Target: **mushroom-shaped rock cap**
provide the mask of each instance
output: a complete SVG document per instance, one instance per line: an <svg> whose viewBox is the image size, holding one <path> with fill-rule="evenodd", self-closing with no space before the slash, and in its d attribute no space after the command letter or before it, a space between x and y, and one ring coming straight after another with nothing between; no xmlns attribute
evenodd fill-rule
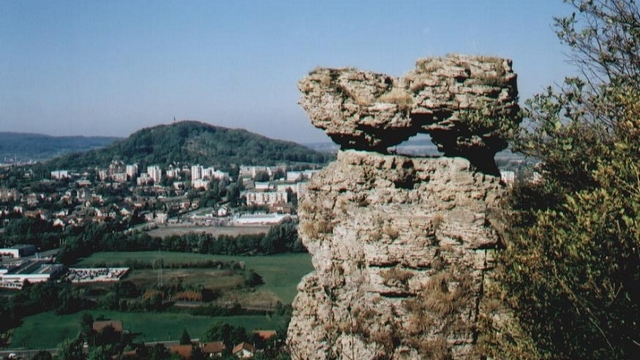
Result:
<svg viewBox="0 0 640 360"><path fill-rule="evenodd" d="M300 104L310 116L313 125L324 130L343 149L353 149L386 152L387 148L401 143L419 133L428 133L441 152L446 156L460 156L468 159L481 170L493 173L497 171L493 158L495 153L506 148L505 131L514 128L521 120L518 114L516 74L512 71L511 60L485 56L450 55L442 58L427 58L417 60L415 69L402 78L350 68L331 69L319 68L312 71L298 83L298 87L302 93Z"/></svg>

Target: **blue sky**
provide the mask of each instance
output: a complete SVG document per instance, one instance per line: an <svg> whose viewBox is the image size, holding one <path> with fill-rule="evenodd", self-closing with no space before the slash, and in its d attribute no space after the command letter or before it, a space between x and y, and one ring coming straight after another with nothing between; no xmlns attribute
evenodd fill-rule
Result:
<svg viewBox="0 0 640 360"><path fill-rule="evenodd" d="M32 132L53 135L126 136L144 127L170 123L174 119L194 119L221 126L247 129L270 137L305 142L329 141L327 136L312 127L298 101L297 81L316 66L340 67L349 66L400 76L412 69L416 58L454 53L494 55L513 59L522 100L571 74L572 68L566 61L566 48L559 43L552 29L552 17L569 14L571 10L560 0L436 0L357 1L341 0L168 1L112 0L108 1L2 0L0 4L0 131Z"/></svg>

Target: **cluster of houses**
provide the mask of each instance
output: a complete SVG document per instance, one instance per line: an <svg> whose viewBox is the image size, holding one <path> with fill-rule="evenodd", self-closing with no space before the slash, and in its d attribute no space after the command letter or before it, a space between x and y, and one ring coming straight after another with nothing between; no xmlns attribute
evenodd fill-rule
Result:
<svg viewBox="0 0 640 360"><path fill-rule="evenodd" d="M0 189L0 202L12 201L12 199L1 200L3 196L10 192L14 193L13 199L19 203L12 206L0 207L0 217L8 218L16 214L21 216L51 221L54 226L62 227L83 225L88 223L118 220L125 221L136 214L148 221L155 219L155 215L144 212L146 208L155 206L157 199L153 197L139 197L127 196L121 203L111 203L101 195L95 193L95 188L66 188L63 193L52 194L36 193L22 197L18 192L16 196L14 190ZM52 203L64 204L62 208L51 210ZM187 201L184 207L188 208L191 204ZM157 216L162 219L163 214ZM10 221L5 218L5 222Z"/></svg>
<svg viewBox="0 0 640 360"><path fill-rule="evenodd" d="M271 213L289 213L290 211L286 204L290 203L292 195L300 196L306 192L307 188L307 183L319 170L291 171L278 167L240 166L239 177L242 179L245 190L242 195L245 197L247 205L262 206L268 206ZM267 177L273 181L264 181ZM259 176L266 173L266 176Z"/></svg>
<svg viewBox="0 0 640 360"><path fill-rule="evenodd" d="M147 166L142 172L138 164L125 164L120 161L112 161L110 165L106 168L97 168L97 180L101 182L126 183L134 183L138 186L154 185L159 186L163 183L170 183L175 189L183 189L188 178L190 181L190 186L194 188L206 187L211 180L227 180L230 178L229 173L220 171L212 167L204 167L200 165L177 167L170 165L166 168L156 165ZM51 179L68 179L73 177L77 177L81 174L71 173L67 170L57 170L51 172Z"/></svg>
<svg viewBox="0 0 640 360"><path fill-rule="evenodd" d="M174 345L170 346L169 350L171 354L174 354L185 360L191 359L195 347L199 348L203 355L210 358L223 357L227 350L225 344L221 341L208 342L200 343L196 341L191 344L183 345ZM247 342L241 342L231 349L231 354L236 357L242 359L249 359L254 357L258 351L255 346Z"/></svg>
<svg viewBox="0 0 640 360"><path fill-rule="evenodd" d="M239 166L238 180L232 179L229 174L214 168L199 165L176 167L148 166L141 170L137 164L125 164L120 161L114 161L106 168L95 169L97 176L92 177L87 173L77 173L66 170L55 170L50 173L50 179L41 180L42 185L60 186L62 179L66 185L51 191L45 191L22 194L18 189L0 188L0 206L0 217L9 218L11 213L52 221L55 227L78 226L89 222L124 221L135 215L147 222L158 224L167 223L172 215L187 213L199 207L199 197L189 196L191 190L207 190L217 181L222 186L241 182L243 189L239 196L247 206L263 206L268 213L289 214L295 210L292 201L306 191L308 181L318 170L290 171L284 166ZM233 210L224 200L211 212L214 217L231 217ZM119 191L128 193L115 204L105 193ZM247 218L237 223L253 221ZM53 202L62 206L52 207Z"/></svg>
<svg viewBox="0 0 640 360"><path fill-rule="evenodd" d="M204 356L210 358L222 358L228 351L234 356L241 359L247 359L252 358L260 351L252 343L246 342L241 342L237 344L231 349L227 349L226 345L221 341L200 342L196 340L188 344L181 345L179 344L169 345L169 352L186 360L191 358L195 349L199 349ZM124 328L121 320L105 320L103 321L94 321L92 325L93 333L98 334L103 332L108 328L117 334L122 334ZM257 330L253 332L254 336L259 337L263 342L269 340L277 335L276 331L272 330ZM132 357L136 357L136 350L123 353L123 358ZM156 344L155 343L143 344L146 346L152 346Z"/></svg>

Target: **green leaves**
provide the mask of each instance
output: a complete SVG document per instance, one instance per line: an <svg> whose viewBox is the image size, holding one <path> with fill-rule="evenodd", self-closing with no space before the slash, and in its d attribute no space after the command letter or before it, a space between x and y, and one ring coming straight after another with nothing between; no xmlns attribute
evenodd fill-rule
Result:
<svg viewBox="0 0 640 360"><path fill-rule="evenodd" d="M637 164L640 154L640 59L639 43L640 13L632 0L568 0L578 12L568 17L555 20L559 37L575 51L574 59L588 79L566 78L562 87L539 94L528 100L524 109L526 123L514 140L515 149L540 160L538 170L543 176L541 183L516 185L511 199L513 213L509 246L501 256L501 279L513 308L530 334L543 358L631 358L640 351L640 250L640 171Z"/></svg>

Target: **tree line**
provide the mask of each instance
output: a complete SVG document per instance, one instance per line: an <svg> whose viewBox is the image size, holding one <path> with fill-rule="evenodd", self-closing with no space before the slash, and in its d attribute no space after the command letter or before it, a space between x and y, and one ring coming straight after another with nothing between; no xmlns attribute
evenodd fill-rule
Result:
<svg viewBox="0 0 640 360"><path fill-rule="evenodd" d="M508 203L506 248L500 257L500 280L504 298L522 327L521 331L511 332L509 341L500 342L490 357L532 359L635 359L640 352L640 183L640 48L640 12L635 0L564 0L574 9L571 15L554 19L559 39L570 49L571 61L577 66L580 76L566 79L562 85L550 88L525 102L524 114L527 122L513 140L516 151L540 162L535 169L542 175L540 181L521 183L514 188Z"/></svg>
<svg viewBox="0 0 640 360"><path fill-rule="evenodd" d="M206 233L192 233L163 237L154 237L145 232L138 233L126 232L130 225L113 222L90 223L81 226L64 228L52 226L52 222L38 218L22 217L8 222L0 236L0 246L8 247L17 244L33 244L41 251L59 248L58 261L66 265L74 264L79 258L90 256L93 252L108 251L167 251L222 255L264 255L307 252L298 237L296 220L287 219L271 227L267 233L214 236Z"/></svg>
<svg viewBox="0 0 640 360"><path fill-rule="evenodd" d="M332 159L334 155L318 152L292 142L271 139L243 130L225 128L194 121L182 121L177 123L142 129L132 134L129 138L114 142L105 148L64 156L51 160L44 165L51 169L83 169L98 166L107 167L112 160L120 160L130 164L137 163L143 168L149 165L192 164L204 162L213 164L229 172L235 164L258 165L275 165L279 163L325 163Z"/></svg>
<svg viewBox="0 0 640 360"><path fill-rule="evenodd" d="M183 252L218 255L269 255L283 253L293 253L306 252L306 249L299 240L297 230L297 222L285 219L284 221L271 227L267 233L253 234L242 234L234 236L224 234L216 236L205 233L190 233L182 235L174 235L163 237L153 237L146 233L129 233L112 231L109 223L91 224L74 236L68 236L64 238L57 257L58 262L67 265L75 264L80 258L90 256L93 252L110 251L124 252L137 251L158 251Z"/></svg>

